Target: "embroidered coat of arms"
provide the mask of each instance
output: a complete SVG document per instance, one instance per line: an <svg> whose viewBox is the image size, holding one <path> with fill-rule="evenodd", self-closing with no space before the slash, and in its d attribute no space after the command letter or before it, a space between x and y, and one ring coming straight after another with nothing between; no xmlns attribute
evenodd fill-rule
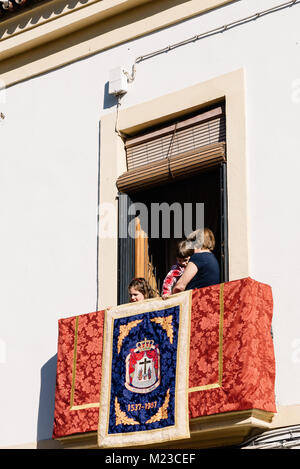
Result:
<svg viewBox="0 0 300 469"><path fill-rule="evenodd" d="M158 346L153 340L149 340L145 337L144 341L138 342L135 349L131 349L126 358L126 378L125 387L132 392L141 393L149 393L158 387L160 383L160 354Z"/></svg>

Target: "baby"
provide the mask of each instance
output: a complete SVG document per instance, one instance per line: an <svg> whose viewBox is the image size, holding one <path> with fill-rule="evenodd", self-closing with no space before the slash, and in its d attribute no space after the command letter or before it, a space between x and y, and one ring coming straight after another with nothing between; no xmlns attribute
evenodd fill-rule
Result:
<svg viewBox="0 0 300 469"><path fill-rule="evenodd" d="M190 257L194 252L194 250L187 246L186 240L178 242L176 253L176 259L177 261L175 265L173 265L164 280L162 290L162 298L165 299L172 294L172 290L179 279L182 275L189 261Z"/></svg>

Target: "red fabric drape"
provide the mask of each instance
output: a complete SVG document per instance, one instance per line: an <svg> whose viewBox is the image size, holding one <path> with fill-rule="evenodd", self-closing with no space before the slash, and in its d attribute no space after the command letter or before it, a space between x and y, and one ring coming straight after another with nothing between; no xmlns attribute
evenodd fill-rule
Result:
<svg viewBox="0 0 300 469"><path fill-rule="evenodd" d="M53 438L78 433L82 433L96 430L98 425L98 419L99 409L97 406L78 409L76 407L88 404L98 403L99 399L101 384L104 311L81 315L78 318L78 325L76 351L77 356L75 369L73 374L74 358L74 344L76 321L76 317L59 320L59 326L55 404ZM75 410L71 410L72 386L74 390L73 395L73 406Z"/></svg>
<svg viewBox="0 0 300 469"><path fill-rule="evenodd" d="M250 278L224 283L223 297L224 301L220 302L220 285L194 290L192 296L191 329L189 373L189 417L192 418L224 412L245 410L254 408L276 413L274 390L275 372L274 350L271 335L271 325L273 310L272 292L270 286L258 282ZM76 324L76 317L61 319L59 323L59 332L57 362L57 374L53 438L72 434L97 431L99 407L89 407L99 402L101 381L104 311L80 315L77 320L77 344L74 340ZM74 346L76 350L76 365L74 370ZM77 408L86 404L88 408Z"/></svg>
<svg viewBox="0 0 300 469"><path fill-rule="evenodd" d="M220 387L189 393L189 406L190 418L230 411L246 410L254 408L272 412L276 412L274 391L275 373L275 364L273 343L271 335L271 325L273 310L272 290L269 286L255 281L250 278L229 282L224 284L224 314L222 335L223 347L219 358L219 328L220 322L219 285L193 290L191 325L189 384L191 388L217 383L220 377ZM221 375L219 378L219 365L221 365Z"/></svg>

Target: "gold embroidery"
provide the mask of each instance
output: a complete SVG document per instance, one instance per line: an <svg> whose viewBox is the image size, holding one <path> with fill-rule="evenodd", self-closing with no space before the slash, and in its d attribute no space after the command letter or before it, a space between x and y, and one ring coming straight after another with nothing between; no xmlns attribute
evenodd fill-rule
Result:
<svg viewBox="0 0 300 469"><path fill-rule="evenodd" d="M142 426L135 426L136 430L128 433L109 433L111 396L112 388L111 382L112 374L112 367L114 320L122 318L127 318L131 316L138 315L147 314L160 311L163 313L167 307L180 307L180 324L178 337L177 354L177 363L184 358L188 356L189 334L190 330L191 296L192 291L189 291L177 294L163 302L154 298L148 299L143 302L129 305L120 305L112 315L111 313L105 325L101 396L101 400L99 416L98 437L97 441L100 448L113 448L138 446L147 444L176 440L190 437L189 427L187 398L188 380L188 366L184 366L180 373L176 373L175 392L175 421L173 425L169 425L165 428L157 428L144 431L138 431ZM168 396L165 395L166 402L164 407L168 407ZM115 402L113 399L113 406Z"/></svg>
<svg viewBox="0 0 300 469"><path fill-rule="evenodd" d="M138 422L131 418L129 418L125 412L121 410L120 405L118 402L118 400L116 396L115 399L115 407L116 421L116 425L124 424L125 425L139 425L139 422Z"/></svg>
<svg viewBox="0 0 300 469"><path fill-rule="evenodd" d="M137 326L137 325L143 321L144 320L137 320L133 321L128 323L128 324L120 326L120 332L119 334L117 348L118 346L118 352L119 354L122 346L123 339L124 340L129 333L132 328Z"/></svg>
<svg viewBox="0 0 300 469"><path fill-rule="evenodd" d="M163 404L159 409L156 414L154 414L151 418L146 421L146 424L151 424L149 423L157 422L163 419L167 419L168 417L168 408L170 396L170 389L168 389L166 395L165 400Z"/></svg>
<svg viewBox="0 0 300 469"><path fill-rule="evenodd" d="M171 314L170 316L164 317L158 317L151 319L151 322L159 323L166 332L171 344L173 343L173 327L172 323L173 317Z"/></svg>
<svg viewBox="0 0 300 469"><path fill-rule="evenodd" d="M70 411L75 411L84 409L95 408L99 408L99 402L97 403L90 403L79 405L74 406L74 404L70 409Z"/></svg>
<svg viewBox="0 0 300 469"><path fill-rule="evenodd" d="M189 394L190 393L198 391L201 391L213 389L220 388L220 384L218 383L215 383L211 384L205 385L193 387L188 389Z"/></svg>

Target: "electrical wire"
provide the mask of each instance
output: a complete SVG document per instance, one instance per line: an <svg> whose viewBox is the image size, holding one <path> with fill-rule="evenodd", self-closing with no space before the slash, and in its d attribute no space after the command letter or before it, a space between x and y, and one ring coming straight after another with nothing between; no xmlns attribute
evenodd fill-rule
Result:
<svg viewBox="0 0 300 469"><path fill-rule="evenodd" d="M249 447L245 447L242 449L252 449L256 450L261 449L288 449L296 446L300 446L300 439L297 439L293 440L285 440L274 442L267 443L259 445L254 445Z"/></svg>
<svg viewBox="0 0 300 469"><path fill-rule="evenodd" d="M127 136L119 130L118 121L119 123L119 109L121 105L121 99L123 96L122 94L118 94L116 97L117 99L116 115L115 128L115 132L119 135L117 136L121 137L123 141Z"/></svg>
<svg viewBox="0 0 300 469"><path fill-rule="evenodd" d="M260 11L254 14L240 19L205 32L194 36L182 41L175 43L169 45L163 48L149 53L138 57L135 60L133 67L134 74L132 74L131 82L133 81L135 74L135 65L143 61L153 57L170 51L174 49L190 43L192 43L209 36L220 33L224 32L234 27L250 21L256 20L261 17L274 12L281 10L285 8L294 6L294 5L299 3L299 0L290 0L290 1L279 4L271 8Z"/></svg>
<svg viewBox="0 0 300 469"><path fill-rule="evenodd" d="M238 446L239 448L246 449L286 449L290 448L294 446L299 446L300 444L299 434L300 430L300 425L294 425L296 426L284 427L268 431L267 431L259 435L254 436L248 439ZM273 438L277 438L277 441L269 442L267 440L272 437ZM282 440L278 440L281 436Z"/></svg>
<svg viewBox="0 0 300 469"><path fill-rule="evenodd" d="M127 82L131 84L134 80L136 75L136 65L143 61L151 58L158 55L165 53L182 46L192 43L209 36L227 31L232 28L250 21L256 20L266 15L283 9L289 7L299 4L300 0L291 0L280 4L268 9L262 10L251 15L213 29L207 31L194 36L176 43L171 44L163 48L138 57L135 60L132 66L131 74L124 70L123 71L127 78ZM121 98L123 96L119 95L118 98L116 122L115 130L120 137L126 137L118 130L118 117ZM2 2L8 0L0 0Z"/></svg>

